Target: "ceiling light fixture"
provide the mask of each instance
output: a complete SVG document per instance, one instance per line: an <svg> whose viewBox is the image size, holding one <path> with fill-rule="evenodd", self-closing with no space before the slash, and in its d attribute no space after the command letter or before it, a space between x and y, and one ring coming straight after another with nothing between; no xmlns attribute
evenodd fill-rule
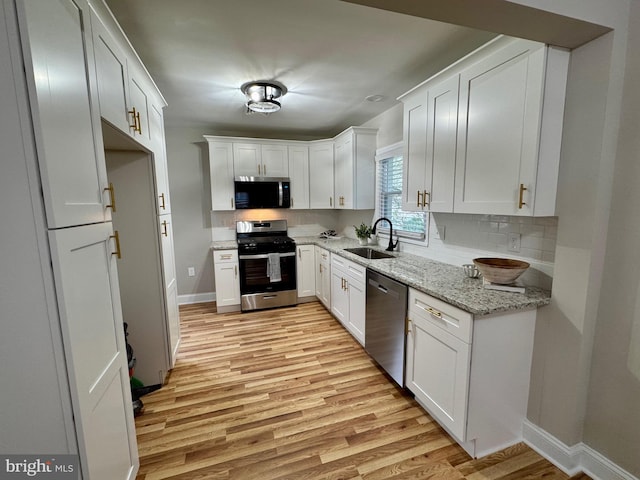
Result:
<svg viewBox="0 0 640 480"><path fill-rule="evenodd" d="M267 114L277 112L281 107L281 103L276 100L286 94L287 90L284 85L271 82L258 81L260 82L249 82L242 85L241 90L245 95L247 100L246 106L247 108L247 113L257 112Z"/></svg>

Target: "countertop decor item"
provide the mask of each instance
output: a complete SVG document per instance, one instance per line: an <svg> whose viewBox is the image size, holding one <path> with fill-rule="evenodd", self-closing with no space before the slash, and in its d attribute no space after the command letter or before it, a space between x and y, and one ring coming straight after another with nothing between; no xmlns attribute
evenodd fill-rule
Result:
<svg viewBox="0 0 640 480"><path fill-rule="evenodd" d="M507 285L513 283L523 273L529 268L530 264L524 261L512 259L500 258L477 258L472 261L478 268L485 279L490 282L496 284Z"/></svg>
<svg viewBox="0 0 640 480"><path fill-rule="evenodd" d="M472 264L463 264L462 267L466 276L470 278L478 278L480 275L480 271L476 265Z"/></svg>
<svg viewBox="0 0 640 480"><path fill-rule="evenodd" d="M355 232L360 244L363 245L367 245L372 233L372 227L361 222L360 226L354 226Z"/></svg>

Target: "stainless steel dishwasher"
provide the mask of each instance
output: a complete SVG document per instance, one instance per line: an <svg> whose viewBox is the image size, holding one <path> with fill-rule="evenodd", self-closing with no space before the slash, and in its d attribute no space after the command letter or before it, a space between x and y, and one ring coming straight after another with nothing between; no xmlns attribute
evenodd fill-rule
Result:
<svg viewBox="0 0 640 480"><path fill-rule="evenodd" d="M405 355L406 335L407 286L377 272L367 269L366 304L365 349L369 354L400 386L404 386Z"/></svg>

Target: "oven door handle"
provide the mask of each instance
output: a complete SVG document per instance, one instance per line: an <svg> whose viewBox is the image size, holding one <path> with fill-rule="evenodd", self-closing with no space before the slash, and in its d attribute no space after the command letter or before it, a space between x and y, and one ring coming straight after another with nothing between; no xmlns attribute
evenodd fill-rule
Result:
<svg viewBox="0 0 640 480"><path fill-rule="evenodd" d="M257 255L242 255L238 256L239 260L250 260L263 259L267 259L269 258L269 254L259 254ZM279 253L280 258L281 257L290 257L294 256L295 258L296 253L294 252L288 252L286 253Z"/></svg>

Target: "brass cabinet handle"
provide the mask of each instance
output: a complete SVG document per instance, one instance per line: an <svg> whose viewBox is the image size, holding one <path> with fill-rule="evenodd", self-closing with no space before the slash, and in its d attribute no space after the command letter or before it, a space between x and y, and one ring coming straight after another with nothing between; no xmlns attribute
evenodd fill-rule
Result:
<svg viewBox="0 0 640 480"><path fill-rule="evenodd" d="M222 254L221 256L220 254L220 259L223 260L227 260L232 258L232 254Z"/></svg>
<svg viewBox="0 0 640 480"><path fill-rule="evenodd" d="M262 174L261 173L261 166L259 163L257 166L258 171L258 175Z"/></svg>
<svg viewBox="0 0 640 480"><path fill-rule="evenodd" d="M231 197L230 201L231 205L232 210L234 207L234 199L235 198Z"/></svg>
<svg viewBox="0 0 640 480"><path fill-rule="evenodd" d="M423 192L423 207L429 207L430 203L430 193L425 190ZM429 201L427 201L427 198L429 198Z"/></svg>
<svg viewBox="0 0 640 480"><path fill-rule="evenodd" d="M263 170L263 175L266 176L267 174L266 169L266 165L264 165L262 166Z"/></svg>
<svg viewBox="0 0 640 480"><path fill-rule="evenodd" d="M132 106L132 110L128 110L128 114L132 115L133 125L130 124L129 127L133 129L136 133L142 134L141 127L140 112L135 109L137 108L133 107Z"/></svg>
<svg viewBox="0 0 640 480"><path fill-rule="evenodd" d="M165 199L165 195L163 192L159 197L161 200L160 208L163 210L167 209L166 208Z"/></svg>
<svg viewBox="0 0 640 480"><path fill-rule="evenodd" d="M133 125L130 124L129 127L134 129L134 132L138 130L138 120L139 116L137 116L137 112L135 107L132 107L132 109L128 111L128 114L131 115L131 118L133 122Z"/></svg>
<svg viewBox="0 0 640 480"><path fill-rule="evenodd" d="M234 274L237 279L238 273L238 269L237 265L234 265Z"/></svg>
<svg viewBox="0 0 640 480"><path fill-rule="evenodd" d="M438 318L442 318L442 313L430 307L427 307L426 309L428 313Z"/></svg>
<svg viewBox="0 0 640 480"><path fill-rule="evenodd" d="M300 260L301 258L301 248L298 248L298 256Z"/></svg>
<svg viewBox="0 0 640 480"><path fill-rule="evenodd" d="M116 204L114 188L113 183L110 182L108 187L104 187L103 191L108 191L110 195L110 204L106 205L106 208L111 208L112 212L116 212Z"/></svg>
<svg viewBox="0 0 640 480"><path fill-rule="evenodd" d="M519 195L518 208L522 210L523 206L527 205L523 200L524 191L525 191L529 190L523 185L525 184L520 184L519 191Z"/></svg>
<svg viewBox="0 0 640 480"><path fill-rule="evenodd" d="M163 236L168 237L168 228L167 230L168 223L165 219L162 223L163 229L162 235L165 235Z"/></svg>
<svg viewBox="0 0 640 480"><path fill-rule="evenodd" d="M417 207L422 207L424 206L421 201L422 192L418 190L417 193Z"/></svg>
<svg viewBox="0 0 640 480"><path fill-rule="evenodd" d="M121 259L121 250L119 238L119 232L115 229L114 234L109 238L115 240L116 251L111 253L113 254L111 255L116 255L117 259Z"/></svg>

